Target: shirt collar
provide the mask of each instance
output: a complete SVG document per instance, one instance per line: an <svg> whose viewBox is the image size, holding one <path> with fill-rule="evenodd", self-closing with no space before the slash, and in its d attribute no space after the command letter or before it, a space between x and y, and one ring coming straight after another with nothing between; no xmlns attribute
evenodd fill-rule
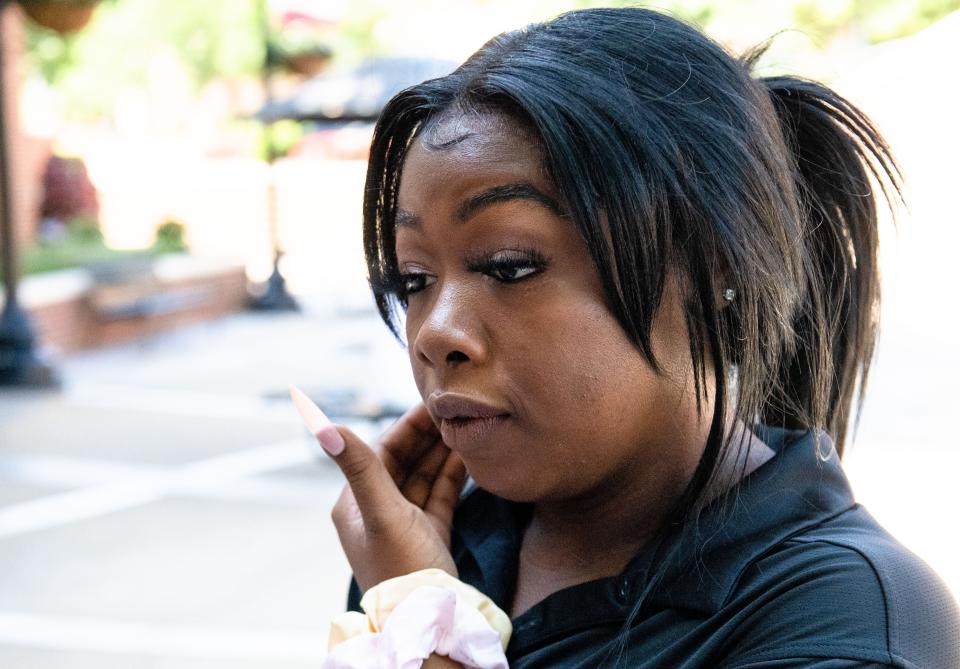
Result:
<svg viewBox="0 0 960 669"><path fill-rule="evenodd" d="M652 564L658 565L654 572L657 583L649 582L651 602L710 613L720 609L747 567L773 546L804 530L847 510L854 505L853 496L832 441L826 434L758 426L754 432L775 451L776 455L743 480L736 491L706 507L697 519L690 520L658 546Z"/></svg>

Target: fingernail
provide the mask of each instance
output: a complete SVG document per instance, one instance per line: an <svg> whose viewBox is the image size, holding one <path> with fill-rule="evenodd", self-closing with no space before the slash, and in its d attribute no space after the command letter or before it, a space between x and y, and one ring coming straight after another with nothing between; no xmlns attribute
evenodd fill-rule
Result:
<svg viewBox="0 0 960 669"><path fill-rule="evenodd" d="M297 387L290 385L289 392L294 405L310 431L314 434L323 449L332 456L336 456L343 452L345 445L345 441L331 421L311 399Z"/></svg>
<svg viewBox="0 0 960 669"><path fill-rule="evenodd" d="M323 449L331 456L338 456L345 450L345 442L343 438L332 423L316 432L315 435Z"/></svg>

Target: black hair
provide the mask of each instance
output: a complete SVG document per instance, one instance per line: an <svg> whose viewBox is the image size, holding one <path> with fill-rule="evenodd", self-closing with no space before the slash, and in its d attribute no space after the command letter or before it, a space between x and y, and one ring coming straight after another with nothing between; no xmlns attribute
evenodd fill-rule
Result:
<svg viewBox="0 0 960 669"><path fill-rule="evenodd" d="M821 84L794 77L754 77L751 72L763 47L737 59L694 27L666 14L639 8L579 10L493 38L452 74L409 88L392 99L382 113L373 138L364 205L364 242L370 280L382 319L397 333L396 310L404 300L395 290L398 272L394 244L396 201L405 154L413 139L430 123L451 110L506 114L533 133L543 152L545 167L591 254L612 312L645 359L657 370L650 332L669 270L677 275L682 289L698 401L706 399L708 374L716 378L711 429L702 458L674 517L686 518L698 505L735 441L728 432L727 411L744 422L827 432L842 454L852 412L861 404L876 337L879 302L877 195L881 191L891 207L900 193L900 173L888 147L870 120L847 100ZM729 287L736 296L728 305L722 297Z"/></svg>

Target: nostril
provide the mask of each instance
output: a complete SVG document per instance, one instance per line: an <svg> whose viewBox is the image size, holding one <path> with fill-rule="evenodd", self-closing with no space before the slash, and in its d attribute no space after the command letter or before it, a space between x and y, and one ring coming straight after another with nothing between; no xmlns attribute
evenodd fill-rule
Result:
<svg viewBox="0 0 960 669"><path fill-rule="evenodd" d="M448 353L446 357L446 361L450 364L454 364L468 361L469 359L467 355L460 351L455 350Z"/></svg>

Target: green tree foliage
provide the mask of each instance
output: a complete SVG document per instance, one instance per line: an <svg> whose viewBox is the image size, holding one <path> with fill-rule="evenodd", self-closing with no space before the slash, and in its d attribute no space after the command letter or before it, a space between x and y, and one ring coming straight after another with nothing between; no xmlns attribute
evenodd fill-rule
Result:
<svg viewBox="0 0 960 669"><path fill-rule="evenodd" d="M124 91L143 87L146 72L160 52L171 51L186 68L196 86L201 86L215 77L254 74L263 61L263 47L255 0L204 0L200 2L181 0L118 0L99 7L92 23L74 36L65 38L35 26L29 26L27 33L27 58L32 67L64 93L70 115L74 117L98 118L112 108Z"/></svg>
<svg viewBox="0 0 960 669"><path fill-rule="evenodd" d="M869 43L876 43L909 35L922 29L928 25L954 11L960 10L960 0L829 0L800 0L794 3L794 15L797 26L819 39L828 41L836 35L853 33Z"/></svg>

